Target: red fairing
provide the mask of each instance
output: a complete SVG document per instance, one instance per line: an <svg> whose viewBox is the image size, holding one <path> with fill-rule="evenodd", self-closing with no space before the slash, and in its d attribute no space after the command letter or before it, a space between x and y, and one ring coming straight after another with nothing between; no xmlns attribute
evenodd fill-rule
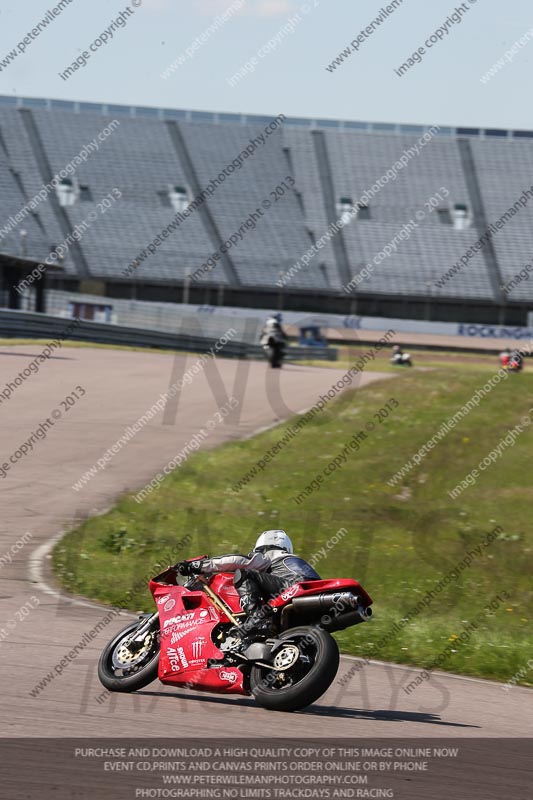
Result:
<svg viewBox="0 0 533 800"><path fill-rule="evenodd" d="M209 659L223 659L223 654L212 640L213 629L221 622L227 621L227 617L216 609L207 595L201 591L191 591L181 586L165 586L152 581L150 587L158 608L160 623L160 645L159 678L164 684L184 685L188 688L234 694L248 694L243 685L243 675L237 667L206 666Z"/></svg>
<svg viewBox="0 0 533 800"><path fill-rule="evenodd" d="M306 581L294 584L286 589L277 597L270 601L270 605L275 608L286 606L294 597L304 597L331 591L337 592L342 591L349 591L361 598L361 605L366 606L370 606L373 601L367 593L359 583L352 579L328 579L324 580L318 580Z"/></svg>
<svg viewBox="0 0 533 800"><path fill-rule="evenodd" d="M209 585L212 590L227 603L233 613L242 613L240 602L240 598L233 582L234 577L232 573L217 573L211 579Z"/></svg>

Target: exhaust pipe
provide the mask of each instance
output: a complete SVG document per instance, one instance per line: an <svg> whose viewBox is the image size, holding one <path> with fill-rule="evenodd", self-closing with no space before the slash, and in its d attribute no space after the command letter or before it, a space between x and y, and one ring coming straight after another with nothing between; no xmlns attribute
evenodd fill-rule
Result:
<svg viewBox="0 0 533 800"><path fill-rule="evenodd" d="M298 612L312 612L335 613L339 608L347 610L359 607L359 598L350 592L337 592L335 593L324 593L307 597L297 597L293 598L291 605L294 610Z"/></svg>
<svg viewBox="0 0 533 800"><path fill-rule="evenodd" d="M308 622L317 622L325 630L329 632L337 631L369 620L372 615L372 608L361 605L360 598L349 592L338 592L336 593L325 593L309 597L297 597L282 611L282 623L287 623L292 616L301 617Z"/></svg>
<svg viewBox="0 0 533 800"><path fill-rule="evenodd" d="M372 615L372 610L368 607L358 606L358 608L354 611L339 614L336 616L331 618L331 621L327 622L321 620L320 627L329 632L339 631L351 626L359 624L370 620Z"/></svg>

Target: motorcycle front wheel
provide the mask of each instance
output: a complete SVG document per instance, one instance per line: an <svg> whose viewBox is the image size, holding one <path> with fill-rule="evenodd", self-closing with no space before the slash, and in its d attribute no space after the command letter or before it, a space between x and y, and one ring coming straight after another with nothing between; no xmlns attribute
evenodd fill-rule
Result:
<svg viewBox="0 0 533 800"><path fill-rule="evenodd" d="M278 639L284 640L284 645L276 651L272 670L257 666L253 667L250 674L250 689L257 703L266 709L290 712L299 710L309 705L319 698L329 688L335 677L339 664L339 651L336 642L328 632L313 626L303 626L283 632Z"/></svg>
<svg viewBox="0 0 533 800"><path fill-rule="evenodd" d="M276 353L276 349L273 345L269 345L267 349L267 358L269 363L272 368L275 368L277 364L276 363L277 357Z"/></svg>
<svg viewBox="0 0 533 800"><path fill-rule="evenodd" d="M131 692L142 688L157 678L160 648L159 637L159 631L153 631L148 633L141 647L137 647L133 652L128 648L128 643L134 636L136 631L145 621L141 620L129 625L117 634L105 647L100 657L98 665L98 676L101 682L108 690L118 692Z"/></svg>

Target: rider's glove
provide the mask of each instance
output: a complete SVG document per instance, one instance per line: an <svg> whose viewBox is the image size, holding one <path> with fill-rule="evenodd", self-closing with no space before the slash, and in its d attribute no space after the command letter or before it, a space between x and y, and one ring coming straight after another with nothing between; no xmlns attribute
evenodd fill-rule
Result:
<svg viewBox="0 0 533 800"><path fill-rule="evenodd" d="M181 561L176 564L176 569L179 574L183 576L190 576L196 574L202 573L202 560L197 560L195 561Z"/></svg>

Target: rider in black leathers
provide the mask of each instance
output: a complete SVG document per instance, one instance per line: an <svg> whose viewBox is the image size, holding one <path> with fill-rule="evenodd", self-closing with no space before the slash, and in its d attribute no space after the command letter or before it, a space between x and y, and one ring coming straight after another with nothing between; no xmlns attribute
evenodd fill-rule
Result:
<svg viewBox="0 0 533 800"><path fill-rule="evenodd" d="M221 572L234 572L234 584L239 594L242 608L248 615L244 625L230 631L231 635L240 636L266 632L270 629L271 610L266 602L293 584L306 580L319 580L321 576L303 559L293 554L292 542L283 530L269 530L261 534L249 556L231 554L189 562L185 561L178 564L178 571L182 574L211 574Z"/></svg>
<svg viewBox="0 0 533 800"><path fill-rule="evenodd" d="M261 332L260 343L269 355L270 364L274 368L280 368L282 364L285 348L288 338L281 324L281 313L275 313L267 319Z"/></svg>

